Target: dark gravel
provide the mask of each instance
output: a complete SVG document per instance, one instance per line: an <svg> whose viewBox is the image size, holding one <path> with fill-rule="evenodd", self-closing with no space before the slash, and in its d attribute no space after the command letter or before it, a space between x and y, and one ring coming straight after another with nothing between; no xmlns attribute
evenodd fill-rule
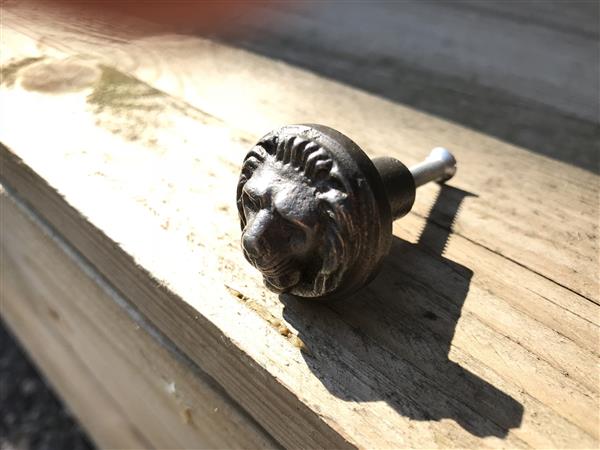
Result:
<svg viewBox="0 0 600 450"><path fill-rule="evenodd" d="M0 450L87 450L95 447L64 404L59 400L51 388L30 361L28 356L0 319Z"/></svg>

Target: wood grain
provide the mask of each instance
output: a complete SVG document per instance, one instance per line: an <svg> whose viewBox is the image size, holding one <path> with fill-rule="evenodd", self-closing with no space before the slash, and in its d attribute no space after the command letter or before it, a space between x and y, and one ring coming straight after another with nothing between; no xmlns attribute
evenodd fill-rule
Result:
<svg viewBox="0 0 600 450"><path fill-rule="evenodd" d="M276 62L198 38L166 36L111 42L79 23L74 32L61 28L60 21L51 24L24 20L21 12L11 12L5 16L2 38L4 79L0 88L0 139L2 143L0 173L2 181L63 235L134 307L196 365L209 375L280 444L290 447L338 447L350 444L362 447L594 447L598 445L598 176ZM447 189L430 186L419 192L414 212L394 225L395 242L380 276L367 288L342 303L327 305L301 303L265 292L257 273L240 258L238 224L233 200L239 162L257 137L280 123L320 121L349 134L373 156L388 153L412 164L438 143L454 149L460 162L459 174ZM49 93L66 85L78 89ZM42 88L32 80L46 79Z"/></svg>
<svg viewBox="0 0 600 450"><path fill-rule="evenodd" d="M353 2L343 5L337 2L285 5L268 5L258 12L246 11L232 26L241 28L238 33L246 36L247 44L261 52L285 45L289 51L278 54L310 65L310 58L315 60L312 66L319 72L332 65L354 65L358 76L386 72L402 81L401 69L416 70L469 80L473 84L501 90L523 99L543 104L592 121L598 121L598 105L590 94L597 91L598 74L596 44L599 38L598 23L600 16L597 2L581 0L565 4L559 1L519 1L518 7L499 1L451 1L441 2L406 0L401 2Z"/></svg>
<svg viewBox="0 0 600 450"><path fill-rule="evenodd" d="M8 51L3 53L4 61L20 59L12 51L33 43L25 35L43 43L43 53L62 55L91 55L111 66L132 74L145 83L225 122L230 126L246 132L250 141L283 123L319 122L332 126L349 135L372 156L387 154L394 155L409 164L420 161L430 148L440 145L450 148L462 160L458 180L461 188L477 195L479 199L456 220L454 231L596 302L599 296L596 280L598 257L599 176L550 160L469 130L293 68L246 52L193 37L170 35L155 35L122 42L114 39L109 40L98 32L86 33L86 27L54 15L52 25L45 19L32 20L28 14L12 10L5 12L4 37ZM423 216L427 213L419 204L430 204L435 194L434 188L425 188L418 195L425 200L416 205L415 212Z"/></svg>
<svg viewBox="0 0 600 450"><path fill-rule="evenodd" d="M214 381L199 373L197 368L186 359L172 352L154 329L73 249L60 236L17 199L2 191L0 207L2 231L0 253L2 267L0 299L4 317L63 397L67 399L77 416L88 429L98 445L107 448L272 448L278 445L256 423L237 407Z"/></svg>
<svg viewBox="0 0 600 450"><path fill-rule="evenodd" d="M148 72L141 56L137 61L142 66L133 73L147 72L144 80L173 95L177 95L194 105L256 136L281 124L316 121L331 125L349 135L373 156L392 154L409 163L418 162L429 148L442 144L452 149L461 160L460 187L479 196L478 201L458 218L454 228L456 232L559 283L593 300L599 299L596 278L597 255L598 177L581 171L571 172L566 165L556 165L544 158L538 158L525 151L403 107L355 91L279 64L268 64L266 59L192 39L164 38L152 44L153 48L161 47L159 51L165 66L186 68L176 72L168 70ZM417 205L416 212L423 216L426 212L421 206L432 200L434 189L428 188L419 194L425 201ZM219 65L206 58L188 59L186 54L213 54ZM577 174L565 182L564 171ZM194 82L201 72L203 83ZM563 194L568 195L571 200L565 203ZM482 232L482 226L486 229L494 232Z"/></svg>
<svg viewBox="0 0 600 450"><path fill-rule="evenodd" d="M334 79L394 101L479 131L504 141L597 173L600 168L600 142L597 138L597 125L600 114L596 100L600 95L598 83L600 61L596 50L600 23L600 7L597 1L519 0L517 8L514 2L470 0L436 2L404 0L400 2L327 2L298 4L275 3L240 16L231 26L236 34L224 33L218 38L235 46L307 69L319 75Z"/></svg>

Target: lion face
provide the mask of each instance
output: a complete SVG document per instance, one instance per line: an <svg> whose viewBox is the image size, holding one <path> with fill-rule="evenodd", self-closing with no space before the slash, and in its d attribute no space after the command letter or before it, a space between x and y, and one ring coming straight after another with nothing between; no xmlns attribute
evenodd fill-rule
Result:
<svg viewBox="0 0 600 450"><path fill-rule="evenodd" d="M277 292L285 292L300 282L308 261L314 260L319 240L320 225L317 189L307 183L304 177L291 168L273 161L265 161L245 184L242 190L241 201L246 223L242 236L242 248L247 259L262 272L268 287Z"/></svg>
<svg viewBox="0 0 600 450"><path fill-rule="evenodd" d="M321 298L350 293L365 281L389 246L391 226L389 211L384 215L373 194L366 179L371 176L360 168L369 166L371 171L376 171L367 156L350 140L334 130L318 125L289 125L267 134L249 151L244 160L237 188L237 204L242 232L241 244L246 259L262 272L266 286L277 293L286 293L307 298Z"/></svg>

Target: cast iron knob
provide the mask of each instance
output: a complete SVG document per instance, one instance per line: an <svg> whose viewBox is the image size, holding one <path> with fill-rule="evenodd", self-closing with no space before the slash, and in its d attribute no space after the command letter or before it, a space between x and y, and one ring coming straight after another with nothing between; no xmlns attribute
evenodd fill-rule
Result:
<svg viewBox="0 0 600 450"><path fill-rule="evenodd" d="M308 298L336 298L356 291L374 277L384 256L389 252L392 236L392 221L407 214L413 206L416 187L430 181L444 181L452 177L456 170L456 160L446 149L436 148L425 161L409 169L396 159L388 157L370 159L352 140L337 131L322 125L308 124L284 126L264 136L245 157L237 189L237 203L242 231L242 249L247 260L262 272L266 286L273 291Z"/></svg>

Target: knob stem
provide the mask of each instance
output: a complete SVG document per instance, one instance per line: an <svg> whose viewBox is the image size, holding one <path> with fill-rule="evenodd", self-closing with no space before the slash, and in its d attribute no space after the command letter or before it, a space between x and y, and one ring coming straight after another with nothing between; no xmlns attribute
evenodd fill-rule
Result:
<svg viewBox="0 0 600 450"><path fill-rule="evenodd" d="M445 148L439 147L433 149L427 158L422 162L410 168L410 169L393 157L379 157L372 160L382 180L389 202L393 221L403 216L410 211L414 203L416 188L432 181L443 182L451 178L456 172L456 161L453 155Z"/></svg>
<svg viewBox="0 0 600 450"><path fill-rule="evenodd" d="M433 181L443 182L448 180L453 177L456 172L456 161L453 155L446 149L442 147L438 147L433 149L427 158L422 162L409 168L412 174L416 188Z"/></svg>
<svg viewBox="0 0 600 450"><path fill-rule="evenodd" d="M398 160L392 157L377 157L372 160L380 176L384 186L390 206L393 221L404 216L411 210L415 200L415 194L416 188L413 176L408 168Z"/></svg>

